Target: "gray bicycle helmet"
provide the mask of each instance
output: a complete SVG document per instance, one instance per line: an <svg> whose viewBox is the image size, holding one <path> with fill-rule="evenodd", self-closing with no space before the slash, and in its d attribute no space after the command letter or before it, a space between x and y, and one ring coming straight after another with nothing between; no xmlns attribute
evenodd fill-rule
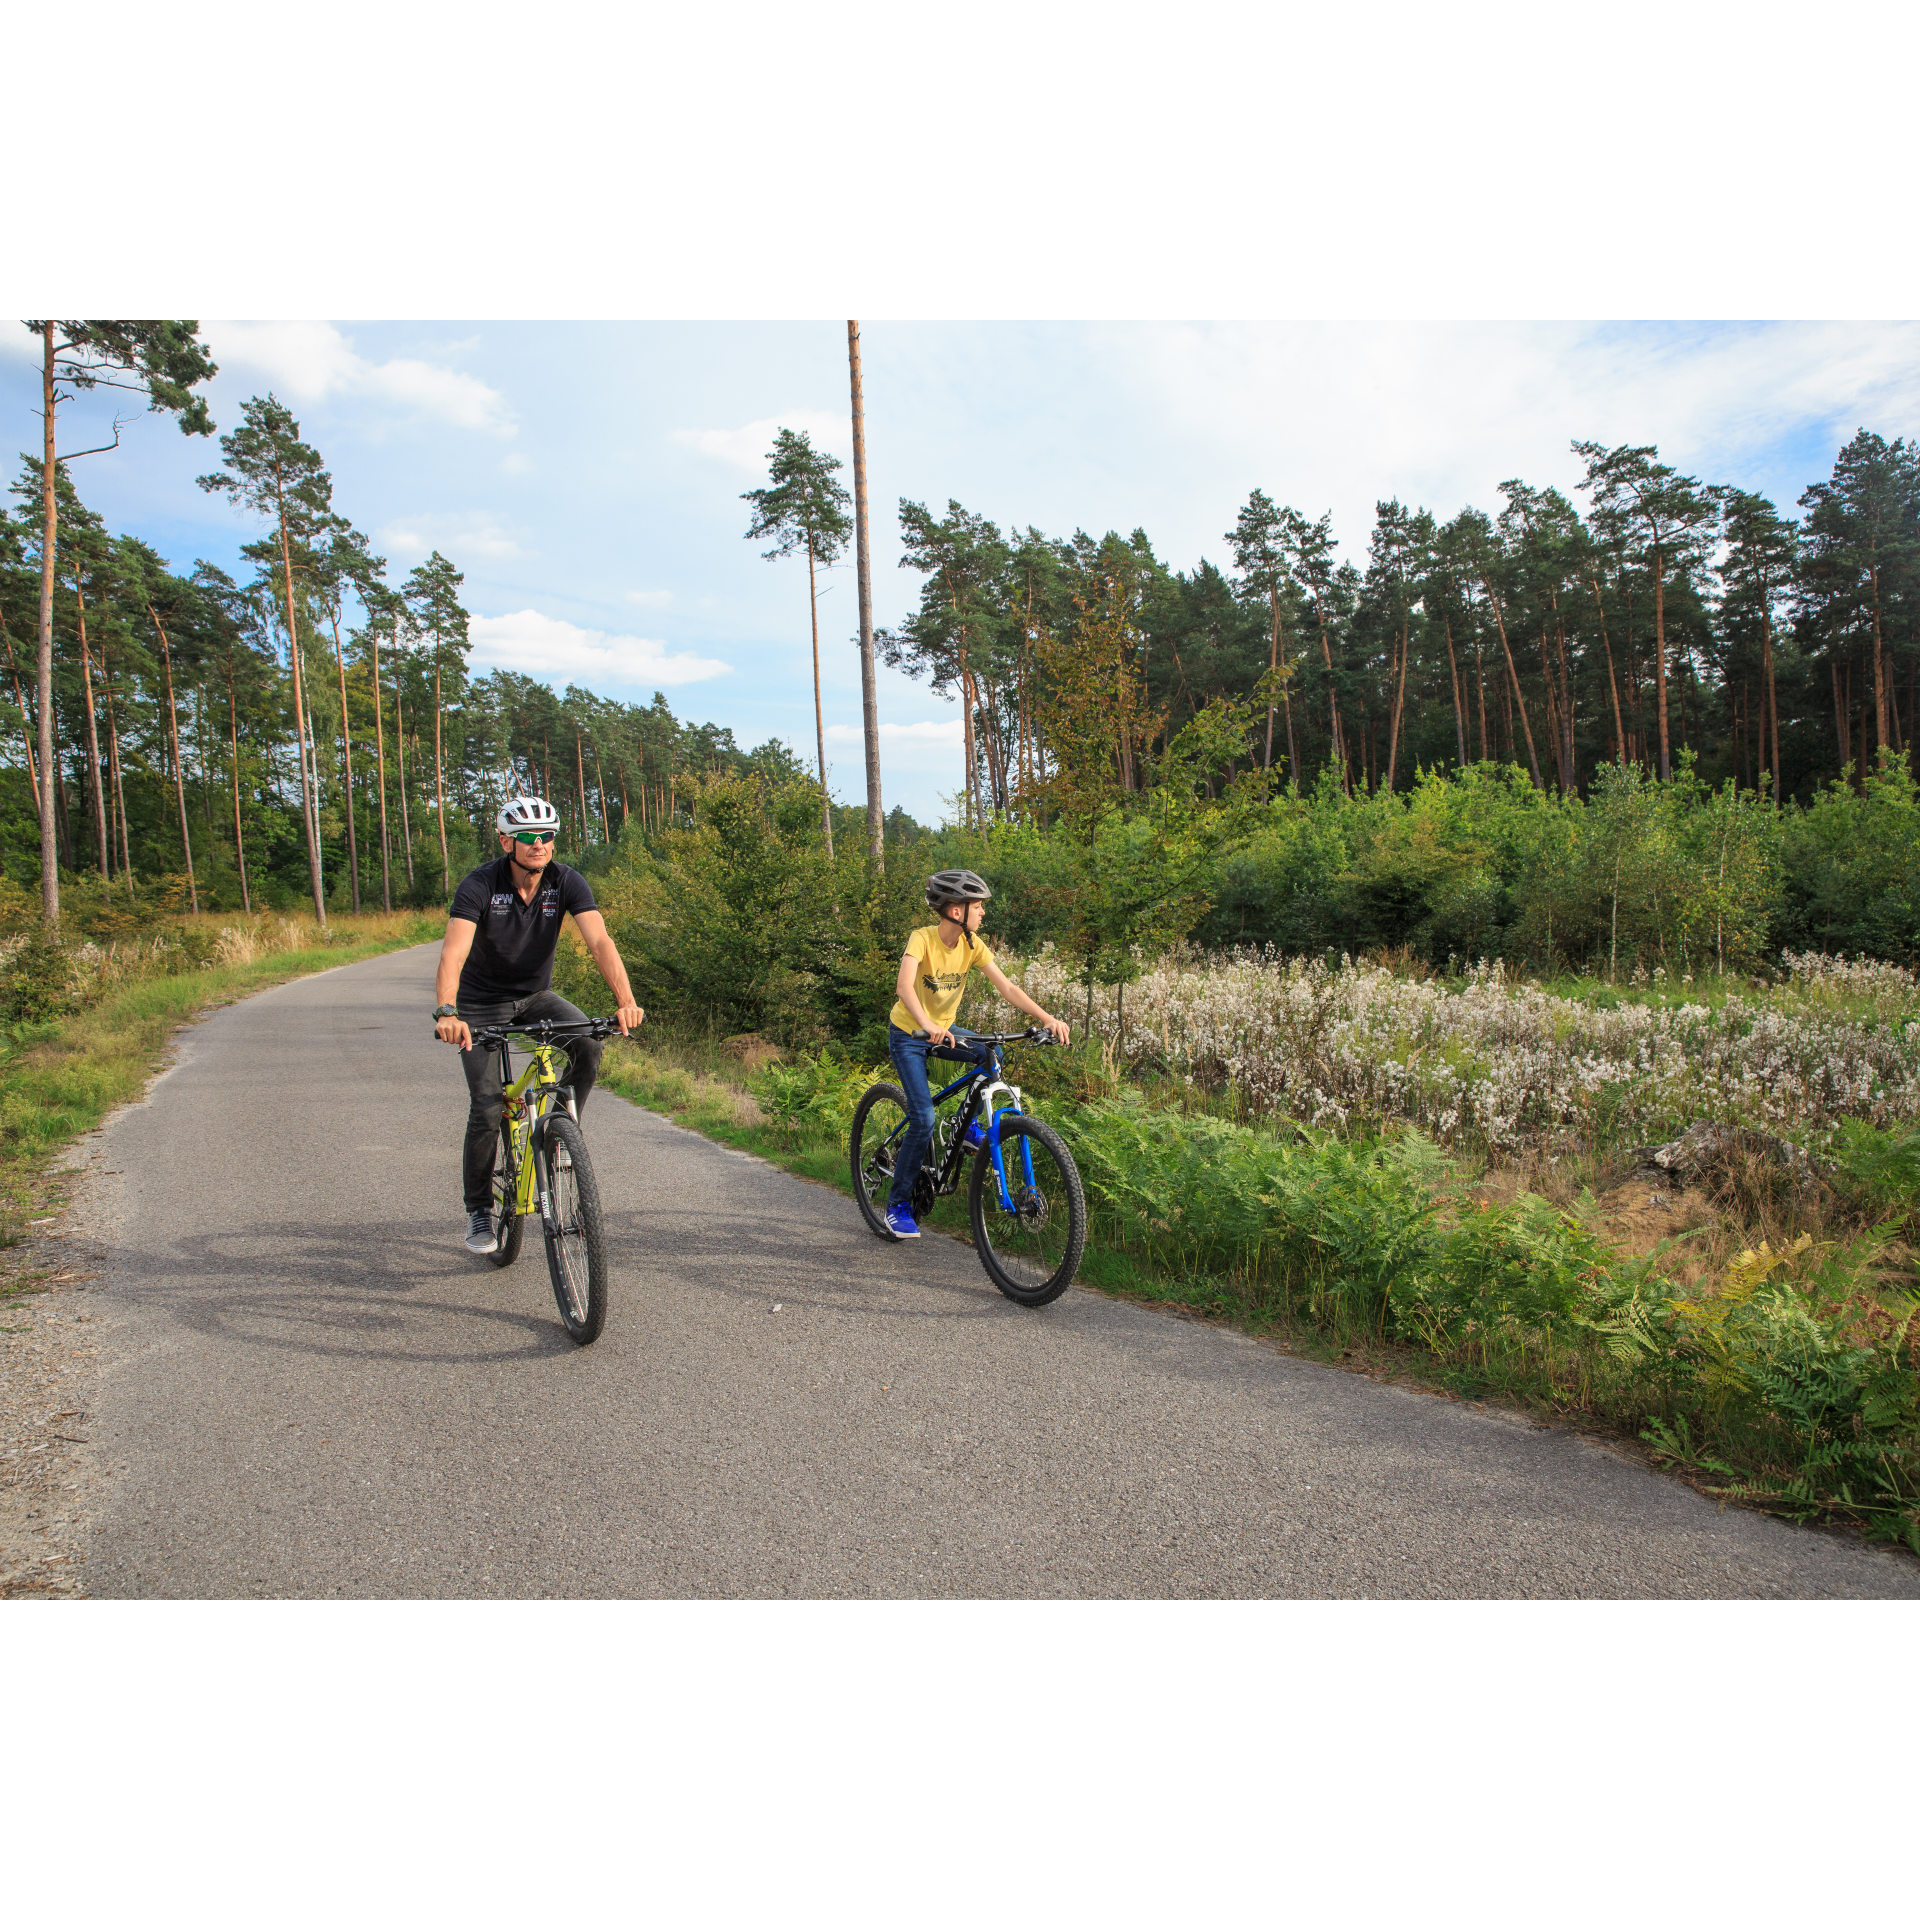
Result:
<svg viewBox="0 0 1920 1920"><path fill-rule="evenodd" d="M937 912L952 904L969 904L991 900L991 888L976 874L967 870L941 870L927 880L925 892L928 905Z"/></svg>
<svg viewBox="0 0 1920 1920"><path fill-rule="evenodd" d="M540 831L551 830L557 833L560 823L558 813L546 800L536 796L516 796L505 803L496 816L496 828L500 833L510 835L519 831L536 830Z"/></svg>

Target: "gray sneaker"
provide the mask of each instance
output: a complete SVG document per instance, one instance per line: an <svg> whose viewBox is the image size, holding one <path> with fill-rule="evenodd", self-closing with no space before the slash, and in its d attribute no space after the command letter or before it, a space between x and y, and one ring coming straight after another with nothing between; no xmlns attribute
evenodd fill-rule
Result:
<svg viewBox="0 0 1920 1920"><path fill-rule="evenodd" d="M493 1254L497 1249L497 1240L491 1214L485 1210L476 1210L469 1214L465 1242L467 1249L478 1254Z"/></svg>

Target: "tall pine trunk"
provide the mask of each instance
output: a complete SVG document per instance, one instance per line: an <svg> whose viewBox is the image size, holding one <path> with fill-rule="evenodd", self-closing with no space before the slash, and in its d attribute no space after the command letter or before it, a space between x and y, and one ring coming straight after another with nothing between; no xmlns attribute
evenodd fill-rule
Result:
<svg viewBox="0 0 1920 1920"><path fill-rule="evenodd" d="M1451 633L1450 616L1443 615L1443 624L1449 667L1453 704L1456 722L1457 766L1463 769L1467 763L1466 752L1466 721L1463 706L1461 679Z"/></svg>
<svg viewBox="0 0 1920 1920"><path fill-rule="evenodd" d="M23 730L23 745L38 819L40 801L38 763L35 747L35 726L24 693L12 647L10 630L5 627L4 616L0 616L0 631L5 633L10 670Z"/></svg>
<svg viewBox="0 0 1920 1920"><path fill-rule="evenodd" d="M856 552L869 853L878 871L884 869L884 818L881 786L874 637L871 594L866 457L859 323L848 321L856 530Z"/></svg>
<svg viewBox="0 0 1920 1920"><path fill-rule="evenodd" d="M1410 626L1404 617L1399 643L1400 661L1397 687L1389 730L1389 747L1386 787L1389 794L1394 790L1397 761L1397 751L1402 725L1406 683L1410 653Z"/></svg>
<svg viewBox="0 0 1920 1920"><path fill-rule="evenodd" d="M434 747L435 757L436 805L442 856L442 894L450 897L449 874L450 863L445 820L442 708L441 656L439 644L436 639L434 695L435 717Z"/></svg>
<svg viewBox="0 0 1920 1920"><path fill-rule="evenodd" d="M343 650L339 629L338 611L336 606L329 612L334 637L342 713L344 796L347 830L351 910L356 916L361 910L350 730Z"/></svg>
<svg viewBox="0 0 1920 1920"><path fill-rule="evenodd" d="M1544 787L1533 736L1512 653L1504 627L1503 611L1490 579L1483 577L1482 584L1486 591L1510 677L1513 701L1517 708L1527 747L1532 780L1536 788Z"/></svg>
<svg viewBox="0 0 1920 1920"><path fill-rule="evenodd" d="M416 890L416 884L412 852L405 755L404 702L402 693L396 684L396 742L400 799L402 815L402 834L410 902Z"/></svg>
<svg viewBox="0 0 1920 1920"><path fill-rule="evenodd" d="M124 791L123 765L118 736L116 706L108 651L103 641L102 675L106 696L109 727L109 759L114 789L123 865L130 896L135 892L135 880L130 848L130 837Z"/></svg>
<svg viewBox="0 0 1920 1920"><path fill-rule="evenodd" d="M1655 647L1659 756L1659 778L1664 783L1670 779L1669 721L1664 622L1664 551L1656 542L1654 550L1655 614Z"/></svg>
<svg viewBox="0 0 1920 1920"><path fill-rule="evenodd" d="M1775 683L1770 610L1763 605L1763 667L1764 689L1763 724L1771 726L1770 761L1773 778L1773 799L1777 810L1782 803L1782 778L1780 764L1779 721Z"/></svg>
<svg viewBox="0 0 1920 1920"><path fill-rule="evenodd" d="M37 694L39 727L41 858L42 910L46 925L57 926L60 913L58 858L55 828L57 770L55 765L53 667L53 595L57 536L55 344L56 323L48 321L43 336L43 447L41 569L37 642Z"/></svg>
<svg viewBox="0 0 1920 1920"><path fill-rule="evenodd" d="M584 767L583 740L580 731L576 726L576 766L580 797L580 814L581 842L584 849L589 838Z"/></svg>
<svg viewBox="0 0 1920 1920"><path fill-rule="evenodd" d="M240 782L240 759L237 730L237 704L231 652L229 648L227 660L227 674L229 687L230 742L232 757L232 795L235 832L236 858L242 893L243 911L251 912L249 887L245 861Z"/></svg>
<svg viewBox="0 0 1920 1920"><path fill-rule="evenodd" d="M92 683L90 654L85 617L84 591L79 583L76 569L76 592L78 608L78 634L80 645L89 751L89 789L95 818L99 871L104 885L109 876L107 828L100 771L100 754Z"/></svg>
<svg viewBox="0 0 1920 1920"><path fill-rule="evenodd" d="M387 779L384 750L384 729L383 706L378 656L377 621L369 618L368 629L372 652L373 700L376 723L376 738L383 911L391 912L390 844L387 808Z"/></svg>
<svg viewBox="0 0 1920 1920"><path fill-rule="evenodd" d="M184 777L168 637L150 600L146 605L161 640L167 687L169 723L177 797L192 911L197 915L199 911L184 789Z"/></svg>
<svg viewBox="0 0 1920 1920"><path fill-rule="evenodd" d="M828 793L824 749L824 726L818 640L818 623L814 541L809 529L807 548L813 675L816 711L817 758L823 811L823 831L827 855L830 861L834 858L831 805Z"/></svg>
<svg viewBox="0 0 1920 1920"><path fill-rule="evenodd" d="M295 594L282 475L277 463L274 472L285 593L290 665L295 699L296 732L299 755L303 820L306 838L311 892L318 925L324 929L326 923L316 805L309 806L307 778L307 733L302 675L300 665Z"/></svg>

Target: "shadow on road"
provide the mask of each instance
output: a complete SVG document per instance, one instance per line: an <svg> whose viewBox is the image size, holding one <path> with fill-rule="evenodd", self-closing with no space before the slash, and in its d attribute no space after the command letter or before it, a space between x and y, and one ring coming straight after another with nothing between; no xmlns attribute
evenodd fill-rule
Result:
<svg viewBox="0 0 1920 1920"><path fill-rule="evenodd" d="M498 1270L462 1252L453 1265L442 1234L426 1235L413 1223L362 1222L321 1228L253 1226L186 1237L165 1250L108 1256L106 1290L164 1309L184 1326L213 1340L404 1365L480 1365L578 1352L555 1319L496 1303L530 1283L545 1293L548 1279L536 1238L512 1269Z"/></svg>

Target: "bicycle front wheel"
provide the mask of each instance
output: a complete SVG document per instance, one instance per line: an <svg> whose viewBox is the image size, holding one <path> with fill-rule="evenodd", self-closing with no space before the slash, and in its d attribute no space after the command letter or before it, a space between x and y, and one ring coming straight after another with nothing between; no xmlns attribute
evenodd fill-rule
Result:
<svg viewBox="0 0 1920 1920"><path fill-rule="evenodd" d="M556 1302L564 1328L578 1345L590 1344L602 1332L607 1308L608 1276L598 1188L579 1126L569 1117L552 1113L546 1121L539 1146L549 1205L543 1219L546 1254Z"/></svg>
<svg viewBox="0 0 1920 1920"><path fill-rule="evenodd" d="M990 1277L1007 1298L1033 1308L1053 1301L1071 1284L1085 1248L1085 1200L1077 1168L1064 1144L1052 1130L1029 1116L1006 1113L1000 1121L1001 1160L1005 1171L1006 1193L1004 1200L991 1153L983 1148L976 1153L968 1200L976 1250Z"/></svg>
<svg viewBox="0 0 1920 1920"><path fill-rule="evenodd" d="M516 1260L521 1250L525 1217L518 1211L518 1162L514 1127L510 1121L503 1121L494 1179L493 1221L496 1237L496 1250L487 1256L496 1268L506 1268Z"/></svg>
<svg viewBox="0 0 1920 1920"><path fill-rule="evenodd" d="M906 1099L899 1087L882 1083L870 1088L857 1107L851 1128L850 1155L853 1192L867 1226L879 1237L890 1241L894 1238L884 1222L896 1160L908 1119Z"/></svg>

